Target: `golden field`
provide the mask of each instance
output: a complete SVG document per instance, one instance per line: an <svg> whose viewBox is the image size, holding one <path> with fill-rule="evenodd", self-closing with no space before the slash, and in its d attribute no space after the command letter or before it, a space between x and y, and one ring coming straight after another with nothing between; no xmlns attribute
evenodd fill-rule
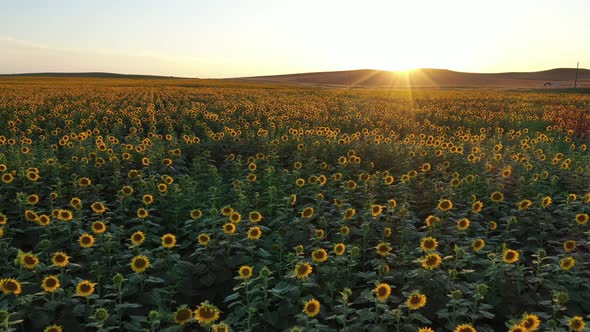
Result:
<svg viewBox="0 0 590 332"><path fill-rule="evenodd" d="M0 78L0 325L7 331L478 331L583 331L590 312L589 226L590 200L590 94L489 90L359 90L308 88L208 80L27 78Z"/></svg>

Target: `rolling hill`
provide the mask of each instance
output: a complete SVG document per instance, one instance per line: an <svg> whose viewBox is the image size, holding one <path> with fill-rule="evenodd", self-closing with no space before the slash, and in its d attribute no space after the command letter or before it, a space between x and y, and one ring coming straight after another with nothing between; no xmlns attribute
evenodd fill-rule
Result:
<svg viewBox="0 0 590 332"><path fill-rule="evenodd" d="M539 86L543 87L545 83L551 83L551 87L572 87L575 76L576 68L560 68L536 72L479 73L460 72L443 69L433 69L426 68L403 72L395 72L367 69L344 71L322 72L266 76L234 78L236 80L254 82L332 86L370 88L405 87L409 86L426 87L438 86L443 87L479 86L484 87L520 86L529 87ZM590 86L590 69L580 69L578 73L578 86Z"/></svg>

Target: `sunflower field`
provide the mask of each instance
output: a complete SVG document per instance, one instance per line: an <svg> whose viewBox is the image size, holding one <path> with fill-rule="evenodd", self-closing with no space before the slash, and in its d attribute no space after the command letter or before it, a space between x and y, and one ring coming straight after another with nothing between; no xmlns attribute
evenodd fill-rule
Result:
<svg viewBox="0 0 590 332"><path fill-rule="evenodd" d="M584 331L590 314L590 95L523 91L461 90L406 90L386 91L326 89L194 80L166 80L2 78L0 100L0 331L417 331L421 332Z"/></svg>

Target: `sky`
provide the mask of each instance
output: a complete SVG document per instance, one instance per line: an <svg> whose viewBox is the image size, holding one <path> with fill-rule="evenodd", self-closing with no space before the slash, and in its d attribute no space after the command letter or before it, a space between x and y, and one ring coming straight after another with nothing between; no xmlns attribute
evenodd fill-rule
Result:
<svg viewBox="0 0 590 332"><path fill-rule="evenodd" d="M440 68L471 72L535 71L561 67L575 67L578 60L582 68L590 68L590 1L584 0L431 0L299 0L295 1L267 0L100 0L27 0L11 1L0 1L0 73L51 72L108 72L208 78L235 77L321 71L360 69L405 70L415 68Z"/></svg>

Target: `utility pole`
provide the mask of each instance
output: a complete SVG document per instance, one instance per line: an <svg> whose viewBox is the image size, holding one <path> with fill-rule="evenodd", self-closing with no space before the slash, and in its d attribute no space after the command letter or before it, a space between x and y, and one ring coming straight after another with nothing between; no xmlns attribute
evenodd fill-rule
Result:
<svg viewBox="0 0 590 332"><path fill-rule="evenodd" d="M578 73L579 67L579 60L577 63L576 73L575 77L574 88L578 87L577 86Z"/></svg>

